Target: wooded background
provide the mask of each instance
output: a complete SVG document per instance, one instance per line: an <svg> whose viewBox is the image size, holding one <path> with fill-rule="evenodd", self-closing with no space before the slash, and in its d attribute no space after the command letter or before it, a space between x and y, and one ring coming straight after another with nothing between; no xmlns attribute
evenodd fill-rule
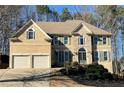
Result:
<svg viewBox="0 0 124 93"><path fill-rule="evenodd" d="M79 6L74 6L73 5L74 9L73 11L68 9L68 7L63 9L60 14L55 8L50 8L49 6L45 5L39 5L37 6L0 6L0 48L3 56L4 55L8 55L9 53L9 38L21 27L29 20L32 19L35 21L56 21L54 22L63 21L61 22L68 20L83 20L89 23L105 30L112 33L111 41L112 47L112 57L115 70L115 74L119 72L119 68L118 64L120 63L124 63L123 61L124 59L124 9L122 6L112 5L88 6L83 6L85 5ZM92 12L90 9L92 6ZM117 41L121 40L121 43Z"/></svg>

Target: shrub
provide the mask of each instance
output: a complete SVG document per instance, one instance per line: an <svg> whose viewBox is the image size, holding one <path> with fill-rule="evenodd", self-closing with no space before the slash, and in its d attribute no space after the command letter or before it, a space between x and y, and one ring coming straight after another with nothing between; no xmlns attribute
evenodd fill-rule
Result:
<svg viewBox="0 0 124 93"><path fill-rule="evenodd" d="M109 80L113 80L114 79L112 74L108 72L105 72L103 75L103 77L106 81L106 79Z"/></svg>
<svg viewBox="0 0 124 93"><path fill-rule="evenodd" d="M2 63L9 63L9 56L7 55L1 55L1 59Z"/></svg>
<svg viewBox="0 0 124 93"><path fill-rule="evenodd" d="M86 68L80 65L78 67L78 73L82 75L85 75L86 69Z"/></svg>
<svg viewBox="0 0 124 93"><path fill-rule="evenodd" d="M118 79L119 81L119 76L116 74L111 75L113 76L113 79L117 81Z"/></svg>
<svg viewBox="0 0 124 93"><path fill-rule="evenodd" d="M80 66L79 65L79 63L75 61L76 62L71 62L71 66L74 67Z"/></svg>
<svg viewBox="0 0 124 93"><path fill-rule="evenodd" d="M109 71L102 66L103 65L95 64L91 64L87 66L86 71L86 78L89 79L93 80L102 79L106 79L113 80L113 78L112 74L108 72Z"/></svg>
<svg viewBox="0 0 124 93"><path fill-rule="evenodd" d="M100 78L100 74L98 73L86 73L86 78L90 80L98 80L96 79Z"/></svg>
<svg viewBox="0 0 124 93"><path fill-rule="evenodd" d="M107 69L105 69L102 65L96 64L91 64L86 66L86 68L84 65L84 67L76 62L72 62L74 63L66 63L65 66L65 74L72 75L79 75L84 76L82 77L90 80L99 80L97 79L102 80L113 80L114 78L114 76L110 73L109 73Z"/></svg>
<svg viewBox="0 0 124 93"><path fill-rule="evenodd" d="M83 67L77 62L73 62L71 63L65 63L65 66L66 74L73 75L78 75L76 74L84 75L85 74L85 70L84 67Z"/></svg>

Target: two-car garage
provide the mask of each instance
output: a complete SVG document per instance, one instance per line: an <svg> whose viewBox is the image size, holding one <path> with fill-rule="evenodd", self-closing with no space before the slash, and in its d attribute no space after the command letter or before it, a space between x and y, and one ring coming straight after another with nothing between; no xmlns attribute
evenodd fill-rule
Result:
<svg viewBox="0 0 124 93"><path fill-rule="evenodd" d="M12 65L13 67L11 68L49 68L50 66L49 55L13 55L12 60L13 60Z"/></svg>

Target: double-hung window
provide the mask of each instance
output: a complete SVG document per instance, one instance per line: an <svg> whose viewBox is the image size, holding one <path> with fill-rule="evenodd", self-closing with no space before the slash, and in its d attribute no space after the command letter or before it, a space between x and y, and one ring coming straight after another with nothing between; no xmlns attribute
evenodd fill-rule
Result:
<svg viewBox="0 0 124 93"><path fill-rule="evenodd" d="M106 44L106 38L107 37L103 36L103 44Z"/></svg>
<svg viewBox="0 0 124 93"><path fill-rule="evenodd" d="M27 39L35 39L35 32L31 29L30 28L27 32Z"/></svg>
<svg viewBox="0 0 124 93"><path fill-rule="evenodd" d="M59 43L58 37L56 36L55 35L53 39L54 45L58 45Z"/></svg>
<svg viewBox="0 0 124 93"><path fill-rule="evenodd" d="M85 38L82 36L80 36L79 39L79 44L82 45L85 43Z"/></svg>
<svg viewBox="0 0 124 93"><path fill-rule="evenodd" d="M69 51L64 51L64 62L69 62Z"/></svg>
<svg viewBox="0 0 124 93"><path fill-rule="evenodd" d="M64 36L64 44L68 44L69 42L69 37L68 36Z"/></svg>
<svg viewBox="0 0 124 93"><path fill-rule="evenodd" d="M104 51L104 61L107 61L108 59L108 55L107 51Z"/></svg>

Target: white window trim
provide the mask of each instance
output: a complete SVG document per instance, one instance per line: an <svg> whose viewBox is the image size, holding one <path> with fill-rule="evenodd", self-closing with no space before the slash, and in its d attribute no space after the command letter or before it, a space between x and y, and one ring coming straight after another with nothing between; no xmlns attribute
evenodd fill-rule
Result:
<svg viewBox="0 0 124 93"><path fill-rule="evenodd" d="M35 35L35 30L32 28L28 28L26 31L26 39L29 40L34 40L36 38ZM29 32L33 32L33 38L31 39L29 39ZM32 31L28 31L31 29L32 29Z"/></svg>
<svg viewBox="0 0 124 93"><path fill-rule="evenodd" d="M107 55L107 60L103 60L106 61L108 61L109 57L108 59L108 51L104 51L104 54L106 52L107 53L106 57ZM105 54L104 57L105 59Z"/></svg>
<svg viewBox="0 0 124 93"><path fill-rule="evenodd" d="M110 59L112 59L110 58L111 57L111 53L110 50L103 50L104 53L106 51L107 52L107 60L105 60L103 62L109 62ZM110 54L109 53L110 53ZM109 55L110 55L110 56Z"/></svg>
<svg viewBox="0 0 124 93"><path fill-rule="evenodd" d="M69 44L69 36L64 36L63 39L64 37L63 43L66 45ZM67 37L67 44L64 43L65 41L65 37Z"/></svg>
<svg viewBox="0 0 124 93"><path fill-rule="evenodd" d="M78 38L78 44L81 45L85 45L86 40L84 36L80 36ZM81 44L81 39L80 41L81 37L83 38L83 44Z"/></svg>
<svg viewBox="0 0 124 93"><path fill-rule="evenodd" d="M28 38L26 39L30 40L34 40L35 38L35 32L33 31L28 31L27 33L28 37L27 35ZM31 39L29 39L29 33L32 32L33 32L33 38Z"/></svg>
<svg viewBox="0 0 124 93"><path fill-rule="evenodd" d="M69 62L70 58L69 60L69 50L64 50L64 62L65 62ZM65 58L65 52L68 52L68 60L66 61Z"/></svg>

